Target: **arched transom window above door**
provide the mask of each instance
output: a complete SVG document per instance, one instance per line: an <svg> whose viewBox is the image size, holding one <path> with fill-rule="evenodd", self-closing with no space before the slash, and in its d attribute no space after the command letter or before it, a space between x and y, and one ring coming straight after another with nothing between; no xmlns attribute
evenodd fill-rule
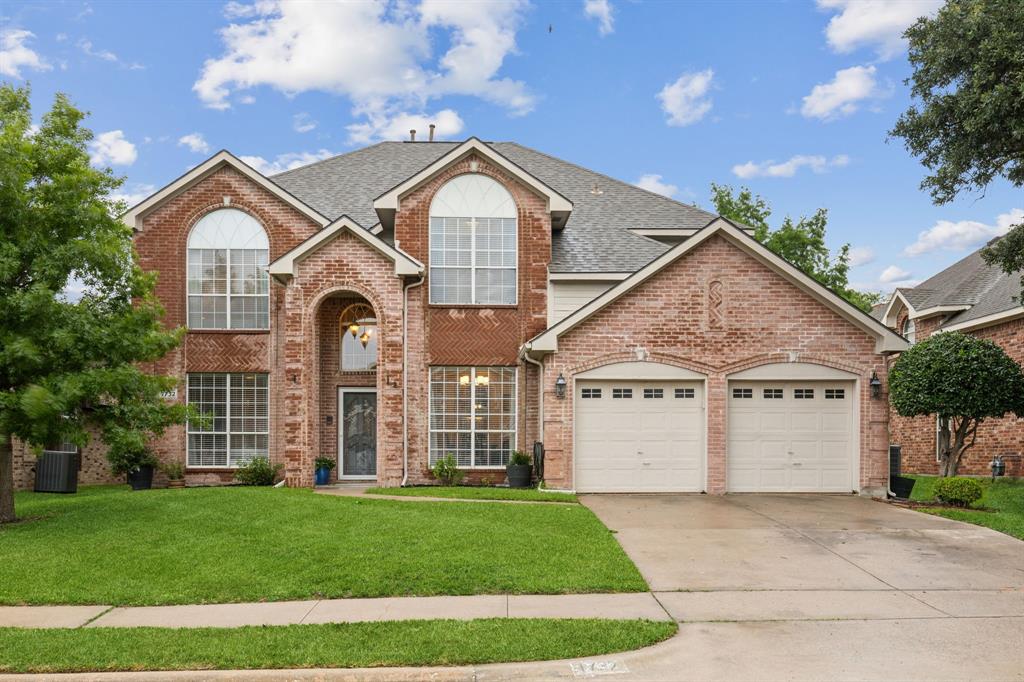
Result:
<svg viewBox="0 0 1024 682"><path fill-rule="evenodd" d="M189 234L187 250L188 327L192 329L269 329L269 279L265 268L268 264L269 244L267 235L260 223L250 215L238 209L225 208L216 210L203 216L194 226Z"/></svg>
<svg viewBox="0 0 1024 682"><path fill-rule="evenodd" d="M378 326L372 307L363 303L356 303L346 307L341 314L339 322L341 338L341 371L371 371L377 368Z"/></svg>
<svg viewBox="0 0 1024 682"><path fill-rule="evenodd" d="M431 303L457 305L511 305L517 302L517 206L508 190L492 178L481 174L465 174L452 179L436 193L430 207L429 243L430 249L429 291Z"/></svg>

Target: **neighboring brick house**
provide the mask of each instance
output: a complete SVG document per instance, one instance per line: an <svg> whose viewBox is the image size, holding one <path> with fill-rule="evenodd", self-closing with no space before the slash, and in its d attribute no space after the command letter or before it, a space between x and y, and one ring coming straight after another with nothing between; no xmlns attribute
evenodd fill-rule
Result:
<svg viewBox="0 0 1024 682"><path fill-rule="evenodd" d="M592 492L884 491L887 477L888 414L885 397L872 390L873 377L885 383L887 355L905 349L904 339L763 247L741 225L513 143L485 143L473 138L463 142L382 143L267 178L223 151L128 211L142 268L160 272L157 293L167 309L166 324L189 327L184 344L150 369L180 377L177 397L214 416L210 424L171 429L153 448L162 459L184 461L189 483L227 481L238 465L257 455L283 463L288 485L311 486L316 456L336 458L340 480L366 480L389 486L432 482L429 467L450 452L473 480L503 481L509 453L542 442L546 451L544 476L548 487Z"/></svg>
<svg viewBox="0 0 1024 682"><path fill-rule="evenodd" d="M888 304L876 314L888 326L899 331L912 342L920 341L939 331L959 331L996 342L1017 362L1024 365L1024 307L1017 299L1020 295L1020 273L1009 275L985 264L978 250L915 287L896 289ZM1003 455L1008 476L1024 476L1024 419L1010 413L1002 418L984 420L978 430L976 443L964 456L958 473L970 475L990 475L989 464L995 455ZM937 421L935 416L902 418L893 411L890 418L892 443L901 445L904 470L913 473L937 474L939 469L937 454Z"/></svg>

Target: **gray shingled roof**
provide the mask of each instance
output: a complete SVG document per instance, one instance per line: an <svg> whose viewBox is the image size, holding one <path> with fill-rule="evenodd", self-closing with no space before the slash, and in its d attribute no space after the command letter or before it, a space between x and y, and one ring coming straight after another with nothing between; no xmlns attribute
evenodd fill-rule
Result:
<svg viewBox="0 0 1024 682"><path fill-rule="evenodd" d="M921 310L938 306L967 305L971 307L950 317L941 326L957 324L1019 307L1021 302L1012 300L1020 294L1020 273L1008 275L997 268L988 266L981 257L979 249L913 288L898 289L915 309Z"/></svg>
<svg viewBox="0 0 1024 682"><path fill-rule="evenodd" d="M488 145L571 201L574 207L567 226L553 234L551 272L633 272L670 248L659 242L631 233L628 229L702 228L714 218L714 214L661 196L515 143L497 142ZM368 228L379 222L372 206L373 199L407 179L458 145L453 142L414 143L384 142L272 176L273 181L330 219L346 215ZM592 192L595 184L601 193Z"/></svg>

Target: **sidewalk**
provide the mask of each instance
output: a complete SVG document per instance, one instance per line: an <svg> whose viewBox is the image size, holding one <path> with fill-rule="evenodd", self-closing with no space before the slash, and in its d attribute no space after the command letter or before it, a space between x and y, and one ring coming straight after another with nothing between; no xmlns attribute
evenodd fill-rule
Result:
<svg viewBox="0 0 1024 682"><path fill-rule="evenodd" d="M468 620L486 618L584 618L673 620L651 593L615 593L611 594L548 595L496 595L317 600L255 603L138 607L80 606L0 606L0 627L44 628L115 627L166 627L183 628L216 627L230 628L245 626L439 619Z"/></svg>

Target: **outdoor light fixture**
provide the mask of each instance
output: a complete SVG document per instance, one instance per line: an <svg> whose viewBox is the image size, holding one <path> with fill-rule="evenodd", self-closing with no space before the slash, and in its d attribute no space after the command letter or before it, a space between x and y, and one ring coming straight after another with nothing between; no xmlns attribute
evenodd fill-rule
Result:
<svg viewBox="0 0 1024 682"><path fill-rule="evenodd" d="M359 339L363 348L366 348L370 339L370 335L369 331L364 331Z"/></svg>
<svg viewBox="0 0 1024 682"><path fill-rule="evenodd" d="M882 383L878 377L876 372L873 371L870 379L869 384L871 392L871 399L879 399L881 392Z"/></svg>
<svg viewBox="0 0 1024 682"><path fill-rule="evenodd" d="M561 372L560 373L555 382L555 394L558 399L564 399L566 392L567 381L564 377Z"/></svg>
<svg viewBox="0 0 1024 682"><path fill-rule="evenodd" d="M354 339L357 336L360 328L358 324L353 323L348 326L348 330L351 334Z"/></svg>

